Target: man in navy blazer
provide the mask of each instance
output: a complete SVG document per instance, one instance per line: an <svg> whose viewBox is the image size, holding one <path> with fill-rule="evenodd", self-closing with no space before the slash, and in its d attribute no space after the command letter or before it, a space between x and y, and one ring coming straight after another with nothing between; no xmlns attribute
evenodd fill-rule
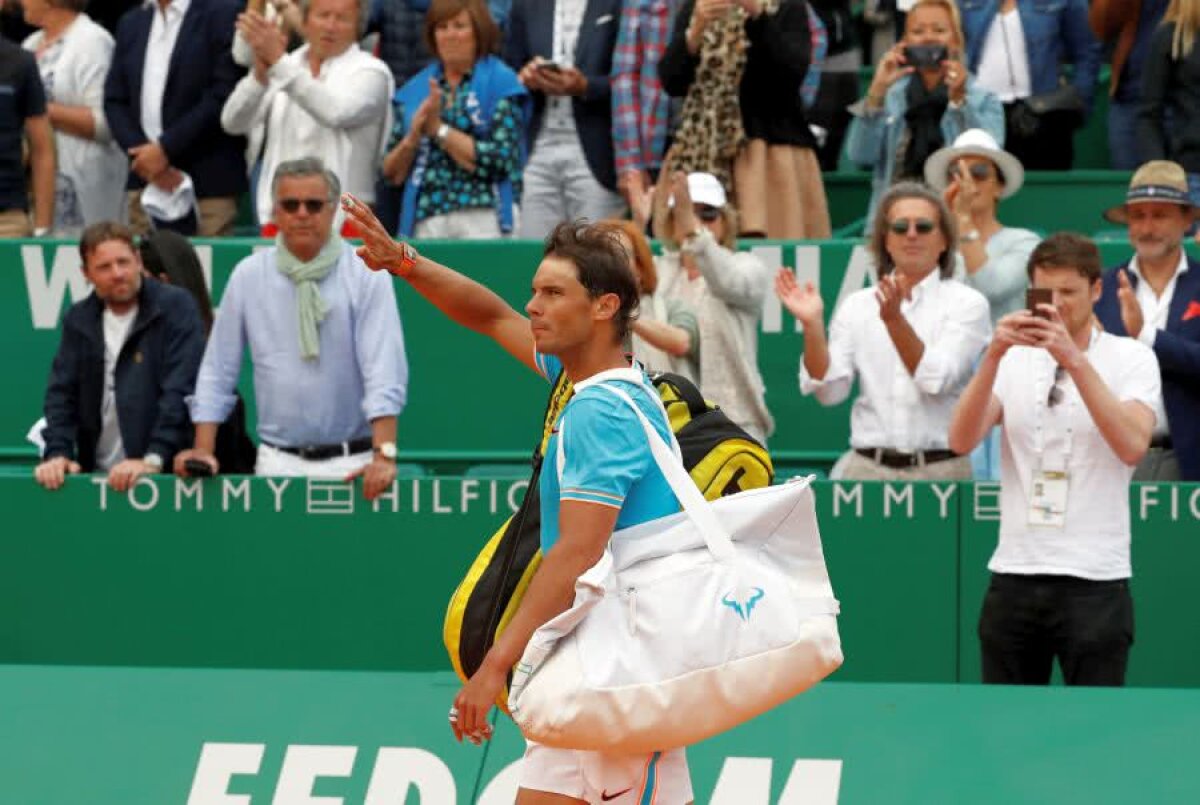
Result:
<svg viewBox="0 0 1200 805"><path fill-rule="evenodd" d="M1105 211L1106 220L1127 225L1135 254L1129 262L1104 273L1102 294L1095 306L1095 314L1109 333L1137 338L1153 348L1161 368L1164 415L1160 409L1148 456L1139 464L1134 480L1177 480L1200 481L1200 261L1190 259L1183 250L1183 240L1198 211L1189 198L1187 175L1180 165L1162 160L1145 163L1132 177L1124 204Z"/></svg>
<svg viewBox="0 0 1200 805"><path fill-rule="evenodd" d="M243 72L232 60L231 47L235 22L242 5L238 0L159 0L128 10L117 25L112 63L106 80L104 110L114 137L131 159L129 181L131 222L143 232L147 225L140 202L141 190L150 182L168 195L192 183L197 201L198 234L208 236L229 234L236 216L237 196L248 187L244 156L244 139L226 134L219 123L222 106Z"/></svg>
<svg viewBox="0 0 1200 805"><path fill-rule="evenodd" d="M542 239L562 220L581 218L596 220L622 214L624 201L617 192L613 145L610 75L621 10L621 0L514 0L511 7L502 58L518 73L521 81L532 93L534 109L528 134L531 147L524 173L519 233L522 237Z"/></svg>

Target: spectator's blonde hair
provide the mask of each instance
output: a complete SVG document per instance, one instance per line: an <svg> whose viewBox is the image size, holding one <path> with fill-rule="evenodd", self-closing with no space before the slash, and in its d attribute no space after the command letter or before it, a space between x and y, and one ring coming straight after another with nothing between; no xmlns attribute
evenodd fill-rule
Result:
<svg viewBox="0 0 1200 805"><path fill-rule="evenodd" d="M1189 56L1194 46L1197 33L1200 28L1200 0L1171 0L1162 20L1162 25L1175 24L1175 29L1172 38L1171 55L1173 59L1180 60Z"/></svg>
<svg viewBox="0 0 1200 805"><path fill-rule="evenodd" d="M965 38L960 14L957 3L953 0L918 0L909 11L906 20L911 18L914 12L923 7L935 7L944 10L951 20L952 33L955 38L957 51L962 51L965 47ZM907 36L907 21L905 33Z"/></svg>

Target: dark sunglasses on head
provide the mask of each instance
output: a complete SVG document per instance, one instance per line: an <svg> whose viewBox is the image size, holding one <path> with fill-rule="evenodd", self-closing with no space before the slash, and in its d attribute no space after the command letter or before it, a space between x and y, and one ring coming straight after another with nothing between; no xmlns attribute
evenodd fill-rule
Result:
<svg viewBox="0 0 1200 805"><path fill-rule="evenodd" d="M926 218L911 219L902 217L892 220L888 225L891 232L898 235L907 235L911 226L915 226L917 234L922 235L927 235L933 232L936 226L933 220Z"/></svg>
<svg viewBox="0 0 1200 805"><path fill-rule="evenodd" d="M721 217L721 210L718 208L701 204L693 205L696 216L702 221L707 222L713 222L717 220Z"/></svg>
<svg viewBox="0 0 1200 805"><path fill-rule="evenodd" d="M308 199L285 198L278 201L281 208L286 212L290 214L294 214L298 212L301 205L303 204L307 212L314 215L320 212L328 202L328 199L306 198Z"/></svg>
<svg viewBox="0 0 1200 805"><path fill-rule="evenodd" d="M992 169L990 165L981 162L968 165L967 170L972 178L978 181L986 181L992 177ZM949 172L949 180L954 181L962 175L963 165L954 165Z"/></svg>

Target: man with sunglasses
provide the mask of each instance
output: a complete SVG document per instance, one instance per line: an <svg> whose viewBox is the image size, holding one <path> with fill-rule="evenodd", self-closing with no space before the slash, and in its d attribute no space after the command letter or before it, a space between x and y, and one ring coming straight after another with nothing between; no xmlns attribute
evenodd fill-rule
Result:
<svg viewBox="0 0 1200 805"><path fill-rule="evenodd" d="M804 327L805 344L800 369L800 389L828 407L844 402L857 376L860 392L851 413L851 450L835 466L837 477L862 480L918 480L971 478L970 459L947 448L946 432L952 409L990 335L988 301L978 292L951 278L957 239L942 197L924 185L899 183L882 197L872 228L871 247L879 272L879 285L852 293L835 313L826 336L821 296L811 283L801 288L790 271L780 270L776 282L776 294Z"/></svg>
<svg viewBox="0 0 1200 805"><path fill-rule="evenodd" d="M1033 251L1027 269L1034 290L1050 290L1052 302L1002 317L978 370L955 409L949 432L950 447L963 453L972 449L995 424L1002 427L1001 515L998 545L988 565L992 577L979 620L984 683L1048 685L1056 657L1067 685L1123 686L1133 631L1133 612L1128 580L1131 574L1129 488L1134 468L1148 449L1161 387L1154 351L1136 340L1112 335L1097 327L1091 310L1101 291L1100 254L1094 243L1079 234L1061 233L1047 238Z"/></svg>
<svg viewBox="0 0 1200 805"><path fill-rule="evenodd" d="M272 178L273 217L279 231L275 246L240 261L223 293L190 405L195 431L194 447L177 455L174 468L179 475L190 475L188 460L202 462L213 475L221 469L213 453L216 431L237 401L234 392L247 346L252 356L260 441L255 474L363 478L364 495L371 500L390 487L395 478L396 420L405 403L408 372L402 330L393 288L385 275L366 271L361 259L333 230L341 182L318 158L309 157L280 163Z"/></svg>

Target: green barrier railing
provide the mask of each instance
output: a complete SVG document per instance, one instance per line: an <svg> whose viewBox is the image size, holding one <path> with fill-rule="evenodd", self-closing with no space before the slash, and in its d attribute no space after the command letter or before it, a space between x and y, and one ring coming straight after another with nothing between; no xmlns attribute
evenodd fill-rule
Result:
<svg viewBox="0 0 1200 805"><path fill-rule="evenodd" d="M440 635L446 602L480 546L519 503L527 488L524 466L507 473L482 467L466 477L404 476L373 505L340 481L224 477L200 482L160 476L144 480L128 494L112 492L100 477L74 477L57 493L40 490L29 475L0 475L0 510L6 513L0 555L0 663L15 663L361 670L439 670L448 667ZM998 524L998 489L990 484L818 482L815 487L825 554L842 610L840 623L847 659L839 679L872 682L968 682L978 680L978 644L974 632ZM1200 642L1194 640L1192 568L1200 566L1200 485L1146 485L1132 488L1134 595L1138 629L1129 672L1132 686L1200 686Z"/></svg>

